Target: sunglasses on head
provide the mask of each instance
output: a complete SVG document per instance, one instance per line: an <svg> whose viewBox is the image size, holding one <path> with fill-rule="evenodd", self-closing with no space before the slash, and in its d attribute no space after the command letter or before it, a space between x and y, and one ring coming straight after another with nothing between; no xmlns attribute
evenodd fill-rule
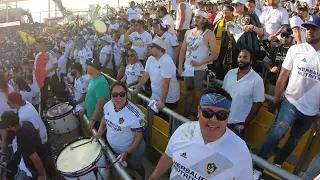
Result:
<svg viewBox="0 0 320 180"><path fill-rule="evenodd" d="M208 119L210 119L214 117L212 116L216 116L217 120L222 121L226 120L228 118L229 114L229 112L224 110L220 110L216 112L215 112L211 109L207 108L203 108L200 106L199 105L201 112L202 110L202 116Z"/></svg>
<svg viewBox="0 0 320 180"><path fill-rule="evenodd" d="M111 96L115 98L119 96L121 97L125 97L126 96L126 92L122 92L118 93L117 92L113 92L112 94L111 92Z"/></svg>

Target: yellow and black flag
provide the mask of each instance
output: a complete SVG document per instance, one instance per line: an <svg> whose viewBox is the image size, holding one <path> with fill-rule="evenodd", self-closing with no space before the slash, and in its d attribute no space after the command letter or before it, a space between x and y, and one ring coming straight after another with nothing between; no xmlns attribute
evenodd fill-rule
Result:
<svg viewBox="0 0 320 180"><path fill-rule="evenodd" d="M101 8L101 7L102 6L98 5L95 10L94 14L92 15L95 17L97 17L98 13Z"/></svg>
<svg viewBox="0 0 320 180"><path fill-rule="evenodd" d="M35 39L31 36L25 32L23 31L18 31L20 37L22 41L26 42L24 43L29 43L31 45L35 43Z"/></svg>

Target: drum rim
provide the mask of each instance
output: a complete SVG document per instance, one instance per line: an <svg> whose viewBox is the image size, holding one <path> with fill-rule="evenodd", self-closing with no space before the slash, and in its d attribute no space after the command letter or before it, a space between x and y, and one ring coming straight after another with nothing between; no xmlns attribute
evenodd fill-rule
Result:
<svg viewBox="0 0 320 180"><path fill-rule="evenodd" d="M46 116L48 120L58 120L62 118L67 116L67 115L71 114L73 110L75 107L71 105L66 102L59 102L51 106L46 110L48 110L53 107L59 104L69 104L67 105L72 106L72 109L71 109L65 113L62 114L54 117L50 116L48 116L48 111L46 112Z"/></svg>
<svg viewBox="0 0 320 180"><path fill-rule="evenodd" d="M80 170L73 172L67 172L59 170L57 166L57 161L59 156L63 150L71 144L79 140L87 139L91 139L91 137L87 136L83 136L85 137L80 137L72 141L71 141L63 146L58 152L55 158L55 164L56 168L59 172L67 177L78 177L80 175L84 175L89 173L91 171L87 171L89 170L95 165L102 155L102 149L101 149L99 154L95 160L90 164L84 168ZM102 148L102 146L99 141L97 141L101 146ZM93 169L95 169L94 167Z"/></svg>

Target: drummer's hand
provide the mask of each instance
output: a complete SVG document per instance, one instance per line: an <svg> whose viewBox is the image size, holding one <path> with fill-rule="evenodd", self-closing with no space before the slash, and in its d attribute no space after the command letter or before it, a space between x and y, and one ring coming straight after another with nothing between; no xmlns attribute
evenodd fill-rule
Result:
<svg viewBox="0 0 320 180"><path fill-rule="evenodd" d="M91 140L99 140L102 136L102 134L98 132L97 131L96 135L92 136Z"/></svg>
<svg viewBox="0 0 320 180"><path fill-rule="evenodd" d="M124 152L120 154L121 158L122 161L126 161L128 159L128 155L129 155L127 151Z"/></svg>
<svg viewBox="0 0 320 180"><path fill-rule="evenodd" d="M45 180L45 177L44 176L40 176L36 179L39 180Z"/></svg>
<svg viewBox="0 0 320 180"><path fill-rule="evenodd" d="M95 125L96 120L91 119L89 123L89 128L91 131L94 127L94 123Z"/></svg>
<svg viewBox="0 0 320 180"><path fill-rule="evenodd" d="M79 115L83 116L82 115L86 112L86 109L82 109L79 111Z"/></svg>

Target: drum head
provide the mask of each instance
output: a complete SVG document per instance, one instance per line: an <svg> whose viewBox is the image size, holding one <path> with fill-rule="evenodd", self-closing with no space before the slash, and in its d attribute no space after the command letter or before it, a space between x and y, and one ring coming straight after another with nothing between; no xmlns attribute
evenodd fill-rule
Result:
<svg viewBox="0 0 320 180"><path fill-rule="evenodd" d="M73 106L70 105L66 103L61 103L57 104L48 109L47 114L47 116L52 118L53 117L57 117L65 114L69 112L73 109Z"/></svg>
<svg viewBox="0 0 320 180"><path fill-rule="evenodd" d="M58 170L62 172L69 173L73 173L84 169L91 165L94 165L95 162L99 156L101 152L101 146L98 141L92 141L92 142L76 148L70 148L84 143L90 141L90 139L82 139L73 142L68 145L63 149L61 151L56 160L56 165Z"/></svg>

